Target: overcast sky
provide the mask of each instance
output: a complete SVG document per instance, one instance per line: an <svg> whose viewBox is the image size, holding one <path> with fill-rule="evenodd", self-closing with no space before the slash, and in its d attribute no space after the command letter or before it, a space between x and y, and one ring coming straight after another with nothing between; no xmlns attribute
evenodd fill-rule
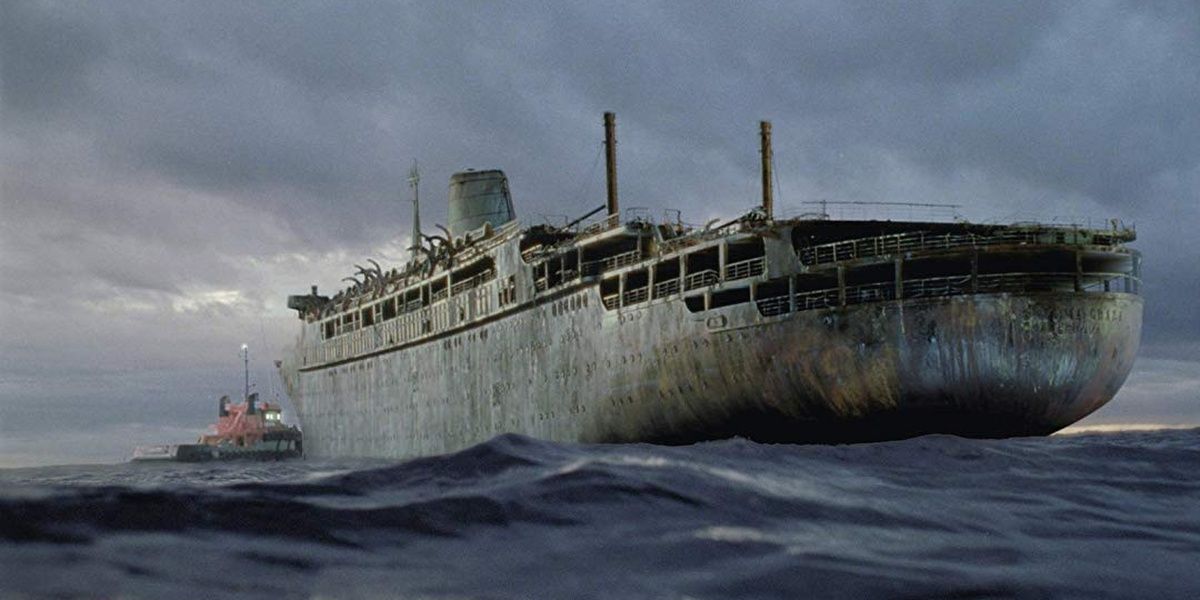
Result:
<svg viewBox="0 0 1200 600"><path fill-rule="evenodd" d="M269 366L298 330L284 297L317 284L330 291L369 256L391 266L402 260L411 218L406 176L413 159L421 161L425 226L444 221L447 177L463 167L506 169L519 215L527 222L583 213L603 202L601 112L618 114L622 205L682 209L688 222L738 214L757 202L757 120L773 120L781 210L798 212L814 200L955 203L973 220L1121 219L1136 224L1145 261L1146 318L1141 360L1121 396L1091 420L1200 423L1200 56L1200 6L1196 2L724 3L542 3L56 2L0 1L0 450L10 464L33 461L55 443L65 461L90 456L80 432L202 428L218 395L240 389L240 343L250 344L260 391L270 389Z"/></svg>

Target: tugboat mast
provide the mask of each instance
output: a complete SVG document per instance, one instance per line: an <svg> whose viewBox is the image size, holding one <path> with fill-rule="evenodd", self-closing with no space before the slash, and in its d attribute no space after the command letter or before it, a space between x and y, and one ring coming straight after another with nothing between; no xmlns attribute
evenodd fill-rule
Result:
<svg viewBox="0 0 1200 600"><path fill-rule="evenodd" d="M249 386L248 363L248 344L242 344L241 349L243 354L244 362L244 401L248 400L249 396Z"/></svg>

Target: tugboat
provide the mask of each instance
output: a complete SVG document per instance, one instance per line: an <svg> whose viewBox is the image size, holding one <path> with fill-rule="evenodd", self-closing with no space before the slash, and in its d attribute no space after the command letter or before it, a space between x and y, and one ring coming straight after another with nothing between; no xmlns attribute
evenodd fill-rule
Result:
<svg viewBox="0 0 1200 600"><path fill-rule="evenodd" d="M165 461L196 462L239 459L274 460L303 457L302 433L297 427L285 425L282 420L282 406L277 402L260 402L257 393L249 393L248 364L248 349L244 344L242 349L246 359L246 393L244 402L235 405L227 395L220 398L217 422L209 427L209 431L192 444L139 446L134 451L132 461Z"/></svg>

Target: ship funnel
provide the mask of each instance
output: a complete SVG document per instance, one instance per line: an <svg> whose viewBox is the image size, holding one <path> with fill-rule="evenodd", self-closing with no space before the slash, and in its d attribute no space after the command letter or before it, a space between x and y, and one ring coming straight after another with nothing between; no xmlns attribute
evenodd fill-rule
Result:
<svg viewBox="0 0 1200 600"><path fill-rule="evenodd" d="M454 236L461 236L486 224L496 228L514 220L516 216L513 208L506 176L499 170L488 170L484 171L467 171L456 173L451 177L450 185L448 219L450 233Z"/></svg>

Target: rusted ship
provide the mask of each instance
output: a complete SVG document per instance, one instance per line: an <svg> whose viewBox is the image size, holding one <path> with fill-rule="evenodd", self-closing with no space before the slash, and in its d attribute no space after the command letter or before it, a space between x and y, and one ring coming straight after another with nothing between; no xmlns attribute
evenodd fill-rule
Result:
<svg viewBox="0 0 1200 600"><path fill-rule="evenodd" d="M1132 367L1140 339L1139 252L1128 247L1136 232L1114 221L1101 228L1023 223L1003 225L926 221L834 220L824 215L787 219L774 216L769 122L761 124L763 196L760 207L727 223L698 227L618 209L614 121L605 114L609 199L595 221L523 227L517 221L506 178L501 171L467 171L451 178L448 227L401 268L361 267L351 286L328 298L313 292L288 298L303 323L294 350L281 362L282 377L303 427L309 455L405 457L453 451L508 431L558 441L683 443L734 436L785 442L881 440L933 433L996 437L1049 434L1089 414L1113 398Z"/></svg>

